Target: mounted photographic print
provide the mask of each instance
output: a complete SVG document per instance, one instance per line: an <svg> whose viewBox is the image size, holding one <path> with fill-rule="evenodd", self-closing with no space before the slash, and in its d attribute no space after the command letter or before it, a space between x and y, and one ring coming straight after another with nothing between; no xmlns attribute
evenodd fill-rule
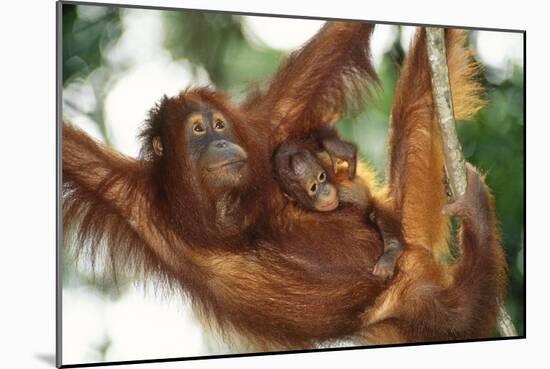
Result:
<svg viewBox="0 0 550 369"><path fill-rule="evenodd" d="M525 337L525 211L524 31L392 24L361 20L343 20L180 9L59 2L58 9L58 273L57 365L64 367L280 353Z"/></svg>

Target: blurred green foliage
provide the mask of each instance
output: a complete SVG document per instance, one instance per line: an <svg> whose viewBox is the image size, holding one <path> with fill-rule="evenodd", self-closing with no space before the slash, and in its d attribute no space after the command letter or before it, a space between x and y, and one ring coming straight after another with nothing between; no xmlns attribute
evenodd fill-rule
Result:
<svg viewBox="0 0 550 369"><path fill-rule="evenodd" d="M499 82L486 82L488 106L471 122L459 122L458 130L466 159L487 173L487 180L496 198L497 210L501 223L503 240L509 263L510 283L507 307L521 335L524 331L524 205L524 144L523 69L516 66L511 76ZM195 68L202 67L207 71L214 87L225 90L237 98L241 97L251 83L265 81L274 73L284 56L281 52L257 43L251 43L244 34L242 17L232 15L186 11L182 12L162 12L166 36L164 45L171 53L174 59L183 59L191 62ZM98 69L108 67L104 55L104 50L114 44L121 34L121 20L124 10L104 7L94 12L80 13L78 7L64 4L63 9L63 82L65 87L74 78L85 78ZM378 68L383 88L375 94L366 111L353 119L345 119L337 126L342 135L356 142L362 155L383 173L385 168L388 119L399 69L404 57L399 30L392 47L384 56ZM102 84L95 86L98 98L104 96L109 85L107 76ZM92 115L101 127L104 107L100 102ZM110 282L98 283L102 291L111 291ZM497 72L485 67L485 76L490 77ZM64 265L66 273L76 273L70 265ZM485 78L489 81L499 80L494 78Z"/></svg>
<svg viewBox="0 0 550 369"><path fill-rule="evenodd" d="M250 83L263 79L272 74L280 63L281 55L278 51L265 47L253 47L245 38L240 17L231 15L193 11L183 12L163 12L166 36L165 46L172 54L175 59L184 58L205 68L215 86L236 95L244 91L243 84Z"/></svg>
<svg viewBox="0 0 550 369"><path fill-rule="evenodd" d="M63 8L62 28L63 32L63 58L62 62L63 68L63 83L65 84L75 78L81 77L85 77L95 69L101 66L103 60L102 58L104 50L120 37L122 28L119 9L111 7L83 7L64 3Z"/></svg>

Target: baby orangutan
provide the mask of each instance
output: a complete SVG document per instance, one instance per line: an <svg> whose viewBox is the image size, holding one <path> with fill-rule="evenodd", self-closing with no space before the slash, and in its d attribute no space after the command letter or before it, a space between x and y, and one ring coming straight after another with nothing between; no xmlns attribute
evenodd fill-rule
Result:
<svg viewBox="0 0 550 369"><path fill-rule="evenodd" d="M384 242L384 253L377 262L373 270L373 274L385 280L392 278L397 260L403 251L403 246L399 222L381 204L377 204L371 196L369 189L363 180L356 176L357 149L354 144L341 140L334 129L323 129L318 131L313 138L302 140L286 140L277 150L274 157L275 175L284 193L301 207L308 210L323 212L336 210L340 204L351 204L365 213L378 227ZM338 174L338 164L341 160L347 163L347 179ZM328 154L328 160L323 160L322 156Z"/></svg>

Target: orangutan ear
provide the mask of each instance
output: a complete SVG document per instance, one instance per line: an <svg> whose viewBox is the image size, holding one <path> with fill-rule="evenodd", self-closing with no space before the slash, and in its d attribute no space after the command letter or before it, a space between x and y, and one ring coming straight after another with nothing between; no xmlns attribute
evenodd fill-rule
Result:
<svg viewBox="0 0 550 369"><path fill-rule="evenodd" d="M161 140L159 136L155 136L157 137L154 137L152 142L153 150L157 156L161 157L163 154L163 148Z"/></svg>

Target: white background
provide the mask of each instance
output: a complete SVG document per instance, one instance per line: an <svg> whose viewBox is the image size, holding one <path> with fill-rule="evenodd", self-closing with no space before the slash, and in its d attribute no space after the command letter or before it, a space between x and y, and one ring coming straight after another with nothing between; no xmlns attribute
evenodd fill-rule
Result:
<svg viewBox="0 0 550 369"><path fill-rule="evenodd" d="M0 207L2 211L0 245L4 250L0 268L0 289L2 296L0 307L0 366L8 368L52 367L55 348L55 6L53 1L4 2L0 22L2 42L0 77L1 89L2 137L0 151L2 174L0 178ZM549 362L544 352L549 332L547 294L548 237L544 237L546 216L543 207L547 202L546 164L549 119L546 111L548 75L548 29L543 1L536 6L517 1L461 1L457 3L436 1L340 1L323 4L319 2L278 1L145 1L131 0L136 4L287 14L408 22L524 29L528 30L527 89L527 152L529 172L527 178L527 264L528 268L527 309L527 340L413 347L211 360L143 365L139 367L164 368L248 368L316 365L323 367L347 366L352 367L400 366L449 368L484 365L502 368L519 367L529 363Z"/></svg>

